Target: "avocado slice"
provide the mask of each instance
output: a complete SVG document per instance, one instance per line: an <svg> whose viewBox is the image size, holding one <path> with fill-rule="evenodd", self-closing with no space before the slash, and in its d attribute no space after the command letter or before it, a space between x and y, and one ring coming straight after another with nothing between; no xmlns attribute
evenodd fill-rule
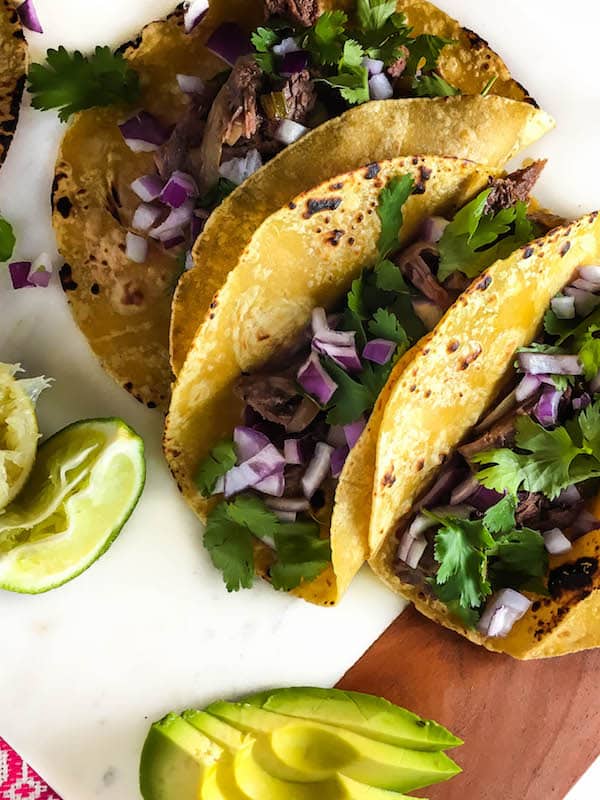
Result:
<svg viewBox="0 0 600 800"><path fill-rule="evenodd" d="M304 688L291 688L258 693L245 699L245 703L270 711L294 717L311 720L341 727L375 740L416 750L431 751L445 750L461 745L462 741L445 728L434 721L426 720L381 698L361 693L334 689Z"/></svg>
<svg viewBox="0 0 600 800"><path fill-rule="evenodd" d="M177 715L172 713L151 726L143 748L140 766L140 790L144 800L197 800L199 788L206 772L220 757L223 752L221 748Z"/></svg>
<svg viewBox="0 0 600 800"><path fill-rule="evenodd" d="M236 728L228 724L217 717L203 711L193 710L187 710L182 715L183 719L218 745L226 750L233 751L240 749L244 742L245 735Z"/></svg>
<svg viewBox="0 0 600 800"><path fill-rule="evenodd" d="M208 707L206 711L242 731L253 734L257 739L254 749L254 760L263 770L280 780L306 784L333 779L338 774L377 788L406 792L449 779L460 772L460 768L444 753L416 751L378 741L341 728L310 720L304 720L282 715L243 703L217 702Z"/></svg>

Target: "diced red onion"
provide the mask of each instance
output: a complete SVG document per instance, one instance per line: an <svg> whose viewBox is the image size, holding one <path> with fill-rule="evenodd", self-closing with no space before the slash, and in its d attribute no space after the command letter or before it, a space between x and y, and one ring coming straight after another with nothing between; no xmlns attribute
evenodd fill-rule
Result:
<svg viewBox="0 0 600 800"><path fill-rule="evenodd" d="M342 472L349 453L349 446L341 446L334 450L331 456L331 470L333 478L339 478Z"/></svg>
<svg viewBox="0 0 600 800"><path fill-rule="evenodd" d="M311 320L312 330L314 336L318 336L329 330L329 326L325 309L321 307L317 307L313 309Z"/></svg>
<svg viewBox="0 0 600 800"><path fill-rule="evenodd" d="M329 473L331 468L331 457L334 449L329 445L320 441L316 447L314 455L302 479L302 486L305 497L310 500L310 499L321 485Z"/></svg>
<svg viewBox="0 0 600 800"><path fill-rule="evenodd" d="M575 301L573 297L563 295L559 295L551 300L551 306L552 310L556 316L561 319L573 319L575 316Z"/></svg>
<svg viewBox="0 0 600 800"><path fill-rule="evenodd" d="M284 55L280 67L280 74L285 77L290 77L295 74L301 72L307 68L309 61L309 54L305 51L298 50Z"/></svg>
<svg viewBox="0 0 600 800"><path fill-rule="evenodd" d="M346 442L350 450L352 450L358 441L366 426L366 421L362 416L359 420L344 426L344 433L346 438Z"/></svg>
<svg viewBox="0 0 600 800"><path fill-rule="evenodd" d="M132 220L132 227L139 231L147 231L156 224L162 213L162 209L147 203L142 203L137 207Z"/></svg>
<svg viewBox="0 0 600 800"><path fill-rule="evenodd" d="M580 277L597 285L600 286L600 266L594 265L590 265L579 268L579 273Z"/></svg>
<svg viewBox="0 0 600 800"><path fill-rule="evenodd" d="M590 405L592 401L590 396L586 391L579 397L577 397L572 400L572 406L575 411L580 411L586 408Z"/></svg>
<svg viewBox="0 0 600 800"><path fill-rule="evenodd" d="M249 37L236 23L230 22L226 22L221 25L211 34L206 43L206 48L212 52L231 66L235 66L237 59L254 51Z"/></svg>
<svg viewBox="0 0 600 800"><path fill-rule="evenodd" d="M370 78L383 72L384 66L384 61L367 57L362 59L362 66L366 68L368 72L369 78Z"/></svg>
<svg viewBox="0 0 600 800"><path fill-rule="evenodd" d="M327 356L346 371L359 371L363 368L355 346L354 342L349 346L340 346L326 342L319 338L315 337L312 342L314 350L323 355Z"/></svg>
<svg viewBox="0 0 600 800"><path fill-rule="evenodd" d="M283 472L277 472L263 479L253 487L255 490L267 495L275 497L282 497L285 490L285 481Z"/></svg>
<svg viewBox="0 0 600 800"><path fill-rule="evenodd" d="M434 216L426 218L421 227L421 238L428 242L436 244L440 241L446 228L449 224L450 221L440 216Z"/></svg>
<svg viewBox="0 0 600 800"><path fill-rule="evenodd" d="M279 483L283 484L283 475L285 465L285 461L275 446L270 443L268 445L252 457L241 464L230 469L225 476L225 484L224 493L227 498L249 488L255 488L259 491L270 494L279 493ZM266 479L275 475L279 476L281 480L276 482L275 491L272 490L272 486L270 482L263 483ZM283 485L280 492L283 494Z"/></svg>
<svg viewBox="0 0 600 800"><path fill-rule="evenodd" d="M47 271L44 268L35 270L32 265L32 268L29 274L28 279L29 283L34 286L40 288L47 288L49 285L51 277L51 272Z"/></svg>
<svg viewBox="0 0 600 800"><path fill-rule="evenodd" d="M388 363L394 354L397 348L397 344L392 341L384 339L375 339L368 342L364 349L362 354L363 358L372 362L382 365Z"/></svg>
<svg viewBox="0 0 600 800"><path fill-rule="evenodd" d="M191 0L185 4L184 25L186 33L190 33L200 22L206 14L209 8L209 0Z"/></svg>
<svg viewBox="0 0 600 800"><path fill-rule="evenodd" d="M318 341L324 346L330 345L355 349L355 339L356 333L353 331L339 331L328 329L319 333L314 336L314 340Z"/></svg>
<svg viewBox="0 0 600 800"><path fill-rule="evenodd" d="M198 189L196 183L190 174L179 171L175 171L171 176L160 195L160 200L172 208L179 208L190 198L195 198L198 194Z"/></svg>
<svg viewBox="0 0 600 800"><path fill-rule="evenodd" d="M151 202L158 199L164 187L164 181L157 175L147 175L139 178L131 184L131 188L138 197L144 202Z"/></svg>
<svg viewBox="0 0 600 800"><path fill-rule="evenodd" d="M244 462L255 456L270 444L268 437L252 428L243 426L236 426L233 437L236 448L236 453L239 461Z"/></svg>
<svg viewBox="0 0 600 800"><path fill-rule="evenodd" d="M31 262L14 262L9 264L9 271L13 287L16 291L23 288L29 288L33 286L28 279L31 268Z"/></svg>
<svg viewBox="0 0 600 800"><path fill-rule="evenodd" d="M148 243L145 238L132 233L128 232L126 236L126 255L128 259L136 263L144 263L146 260L148 252Z"/></svg>
<svg viewBox="0 0 600 800"><path fill-rule="evenodd" d="M498 503L502 499L504 495L480 485L479 485L475 493L470 496L468 502L470 506L481 512L484 512Z"/></svg>
<svg viewBox="0 0 600 800"><path fill-rule="evenodd" d="M426 298L413 298L412 301L413 310L428 331L433 330L443 317L444 312L440 307L430 300Z"/></svg>
<svg viewBox="0 0 600 800"><path fill-rule="evenodd" d="M273 134L273 138L286 145L289 145L297 141L305 135L309 130L308 128L295 121L288 119L283 119Z"/></svg>
<svg viewBox="0 0 600 800"><path fill-rule="evenodd" d="M337 448L346 446L346 439L343 426L334 425L330 427L327 437L327 443Z"/></svg>
<svg viewBox="0 0 600 800"><path fill-rule="evenodd" d="M523 617L530 609L532 602L522 594L512 589L508 588L500 591L493 595L488 602L479 622L478 629L483 635L491 637L506 637L512 629L515 623Z"/></svg>
<svg viewBox="0 0 600 800"><path fill-rule="evenodd" d="M312 351L307 361L302 366L298 372L297 377L298 382L306 392L317 400L323 406L329 402L337 390L337 384L328 374L321 364L318 355Z"/></svg>
<svg viewBox="0 0 600 800"><path fill-rule="evenodd" d="M205 82L200 77L191 75L181 74L177 74L176 78L177 78L178 85L182 92L186 94L202 94L205 88Z"/></svg>
<svg viewBox="0 0 600 800"><path fill-rule="evenodd" d="M591 313L600 302L600 297L590 292L570 286L564 290L564 294L574 298L576 312L578 316L584 317Z"/></svg>
<svg viewBox="0 0 600 800"><path fill-rule="evenodd" d="M559 528L555 528L548 531L543 534L545 549L552 555L560 555L572 550L572 543Z"/></svg>
<svg viewBox="0 0 600 800"><path fill-rule="evenodd" d="M297 52L300 48L295 38L291 37L287 37L278 44L274 45L272 49L275 54L279 56L283 56L289 53L293 52Z"/></svg>
<svg viewBox="0 0 600 800"><path fill-rule="evenodd" d="M600 521L596 519L596 517L584 509L571 528L571 534L577 538L582 536L592 531L600 529Z"/></svg>
<svg viewBox="0 0 600 800"><path fill-rule="evenodd" d="M177 209L172 209L168 216L163 223L155 228L149 233L151 237L164 241L172 238L172 234L180 229L189 225L193 215L194 202L190 199Z"/></svg>
<svg viewBox="0 0 600 800"><path fill-rule="evenodd" d="M515 397L517 402L520 403L532 396L538 391L541 382L539 376L528 374L525 375L517 386L515 392Z"/></svg>
<svg viewBox="0 0 600 800"><path fill-rule="evenodd" d="M415 570L418 567L422 557L426 551L428 543L425 538L417 538L412 544L406 558L406 565Z"/></svg>
<svg viewBox="0 0 600 800"><path fill-rule="evenodd" d="M262 158L258 150L254 149L247 153L244 157L237 157L221 164L219 172L221 176L238 185L242 183L249 177L262 167L263 163Z"/></svg>
<svg viewBox="0 0 600 800"><path fill-rule="evenodd" d="M301 442L299 439L288 439L284 441L284 458L288 464L296 465L300 465L304 463Z"/></svg>
<svg viewBox="0 0 600 800"><path fill-rule="evenodd" d="M560 355L537 352L519 352L518 357L519 365L523 372L530 373L535 375L544 374L577 375L583 374L583 369L578 359L578 355Z"/></svg>
<svg viewBox="0 0 600 800"><path fill-rule="evenodd" d="M17 11L22 24L26 28L31 31L42 34L43 30L36 10L34 4L33 0L26 0L18 6Z"/></svg>
<svg viewBox="0 0 600 800"><path fill-rule="evenodd" d="M534 415L540 424L546 427L551 426L556 424L558 417L559 404L563 393L555 389L545 389L537 403L534 409Z"/></svg>
<svg viewBox="0 0 600 800"><path fill-rule="evenodd" d="M369 79L369 87L371 100L387 100L392 98L394 94L394 90L392 85L385 73L376 74Z"/></svg>
<svg viewBox="0 0 600 800"><path fill-rule="evenodd" d="M600 286L596 283L586 280L582 278L578 278L573 282L572 286L576 288L584 291L593 293L597 292L600 288Z"/></svg>
<svg viewBox="0 0 600 800"><path fill-rule="evenodd" d="M577 486L571 485L561 491L556 501L561 505L572 506L580 502L582 498Z"/></svg>
<svg viewBox="0 0 600 800"><path fill-rule="evenodd" d="M592 380L589 387L593 395L600 391L600 369Z"/></svg>
<svg viewBox="0 0 600 800"><path fill-rule="evenodd" d="M461 504L467 500L476 492L480 485L475 476L471 475L453 490L450 499L450 504L453 506Z"/></svg>
<svg viewBox="0 0 600 800"><path fill-rule="evenodd" d="M305 498L290 498L282 497L280 498L268 498L265 502L268 507L274 510L293 512L299 513L310 509L310 502Z"/></svg>
<svg viewBox="0 0 600 800"><path fill-rule="evenodd" d="M157 150L169 139L169 134L157 119L151 114L145 111L141 111L123 123L118 126L129 148L134 152L148 152Z"/></svg>

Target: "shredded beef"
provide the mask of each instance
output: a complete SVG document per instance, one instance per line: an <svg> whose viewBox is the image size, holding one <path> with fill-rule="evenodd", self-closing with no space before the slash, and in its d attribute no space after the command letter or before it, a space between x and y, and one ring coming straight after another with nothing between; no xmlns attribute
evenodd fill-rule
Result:
<svg viewBox="0 0 600 800"><path fill-rule="evenodd" d="M175 127L169 139L155 154L155 161L159 174L164 180L168 180L174 171L179 170L190 173L193 169L190 164L190 152L201 145L206 123L198 114L196 108L190 107Z"/></svg>
<svg viewBox="0 0 600 800"><path fill-rule="evenodd" d="M427 242L417 242L399 253L393 259L403 274L422 294L444 310L450 307L452 301L449 294L439 283L433 273L431 267L426 259L433 261L440 256L435 245Z"/></svg>
<svg viewBox="0 0 600 800"><path fill-rule="evenodd" d="M289 465L285 467L285 484L284 497L289 498L294 498L303 497L302 479L305 470L302 465Z"/></svg>
<svg viewBox="0 0 600 800"><path fill-rule="evenodd" d="M518 496L518 502L515 514L516 521L519 526L527 527L544 532L556 528L564 530L572 526L581 515L584 508L583 500L568 506L555 502L550 501L541 493L534 493L520 492Z"/></svg>
<svg viewBox="0 0 600 800"><path fill-rule="evenodd" d="M288 118L293 120L301 124L305 124L310 113L314 108L317 98L315 87L308 70L304 70L291 76L282 87L282 91L284 96L288 113Z"/></svg>
<svg viewBox="0 0 600 800"><path fill-rule="evenodd" d="M514 206L517 201L527 201L534 186L541 174L546 164L546 160L538 160L530 165L514 172L504 178L490 179L491 191L486 203L485 212L496 212Z"/></svg>
<svg viewBox="0 0 600 800"><path fill-rule="evenodd" d="M305 430L320 412L318 406L310 400L302 396L293 377L285 375L259 374L255 374L241 377L236 384L235 391L242 400L265 419L283 426L287 431L296 433Z"/></svg>
<svg viewBox="0 0 600 800"><path fill-rule="evenodd" d="M515 518L518 526L535 528L540 520L547 502L545 497L540 493L532 493L522 492L518 494L518 502L515 514Z"/></svg>
<svg viewBox="0 0 600 800"><path fill-rule="evenodd" d="M471 456L486 450L513 446L515 442L516 426L517 417L521 415L529 414L535 404L536 399L526 401L511 411L503 417L474 441L465 444L458 448L458 452L466 459L469 460Z"/></svg>
<svg viewBox="0 0 600 800"><path fill-rule="evenodd" d="M300 24L306 27L313 26L320 15L319 0L265 0L265 10L267 19L274 16L282 16Z"/></svg>

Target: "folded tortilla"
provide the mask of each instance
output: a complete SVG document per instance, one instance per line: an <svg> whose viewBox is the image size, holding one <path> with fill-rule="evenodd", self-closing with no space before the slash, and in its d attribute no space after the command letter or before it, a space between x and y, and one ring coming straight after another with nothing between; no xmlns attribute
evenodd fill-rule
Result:
<svg viewBox="0 0 600 800"><path fill-rule="evenodd" d="M574 223L564 225L494 265L477 279L443 320L428 341L417 346L414 359L395 384L383 416L378 444L370 534L370 564L375 573L393 590L410 599L422 613L484 647L523 659L557 656L600 645L600 532L594 530L574 542L572 550L563 556L550 558L550 572L568 563L575 570L579 558L591 558L595 565L579 586L566 586L551 598L540 598L505 638L488 638L456 621L442 602L400 579L393 570L399 543L395 535L400 522L411 512L415 502L434 481L439 468L496 399L513 366L515 350L533 342L552 298L568 283L578 266L598 263L600 256L600 217L595 212Z"/></svg>
<svg viewBox="0 0 600 800"><path fill-rule="evenodd" d="M338 124L317 128L259 171L218 208L196 253L198 269L185 276L175 304L172 333L174 370L178 372L197 329L206 314L214 290L219 289L260 222L294 196L331 175L352 169L375 158L389 158L411 151L467 157L496 167L546 132L553 124L548 116L531 105L526 91L512 79L504 63L477 37L427 2L398 3L417 33L426 30L458 41L441 53L440 72L466 94L479 94L491 77L498 76L490 92L501 97L482 97L366 104L347 113ZM124 142L116 124L129 115L124 108L100 108L79 113L65 134L57 163L53 194L53 220L59 247L66 263L60 275L75 319L106 370L137 399L151 407L168 405L171 377L168 348L172 298L182 269L181 260L151 240L146 264L135 264L126 257L125 238L139 200L130 187L132 180L155 170L153 153L133 153ZM125 56L140 74L142 87L140 106L158 117L163 124L175 124L188 106L184 95L175 89L178 72L208 79L223 71L224 63L205 49L206 37L224 21L236 20L248 33L262 22L264 3L257 0L212 0L209 13L192 36L184 34L182 7L166 19L147 26L136 42L124 47ZM328 3L323 8L341 7L339 2Z"/></svg>
<svg viewBox="0 0 600 800"><path fill-rule="evenodd" d="M257 372L305 329L315 307L335 308L365 267L374 266L378 259L379 218L374 212L382 188L393 175L410 174L424 193L411 195L403 209L404 222L400 234L401 245L411 241L426 216L453 213L486 184L490 170L459 159L406 157L380 162L380 171L366 168L334 178L299 197L269 218L254 234L239 263L213 298L210 315L199 331L175 386L164 437L165 454L181 492L202 521L216 502L203 498L194 480L198 468L218 442L230 436L241 419L243 405L233 391L240 374ZM338 601L367 556L368 521L379 419L394 381L411 362L412 350L399 359L358 444L352 450L338 482L332 516L322 524L322 535L331 539L332 565L314 581L300 585L293 593L311 602L329 606ZM268 547L256 542L258 573L267 573L270 558ZM430 173L430 178L424 183L421 175ZM346 231L348 236L331 235Z"/></svg>
<svg viewBox="0 0 600 800"><path fill-rule="evenodd" d="M4 162L18 122L21 100L25 86L27 66L27 45L20 20L16 10L16 3L12 0L0 0L0 166Z"/></svg>

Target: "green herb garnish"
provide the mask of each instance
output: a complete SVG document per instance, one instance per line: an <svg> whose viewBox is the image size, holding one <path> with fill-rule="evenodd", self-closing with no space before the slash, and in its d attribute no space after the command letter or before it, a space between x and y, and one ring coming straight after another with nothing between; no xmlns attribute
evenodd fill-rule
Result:
<svg viewBox="0 0 600 800"><path fill-rule="evenodd" d="M0 215L0 262L5 262L10 260L13 254L16 241L13 229L10 223L2 217Z"/></svg>

